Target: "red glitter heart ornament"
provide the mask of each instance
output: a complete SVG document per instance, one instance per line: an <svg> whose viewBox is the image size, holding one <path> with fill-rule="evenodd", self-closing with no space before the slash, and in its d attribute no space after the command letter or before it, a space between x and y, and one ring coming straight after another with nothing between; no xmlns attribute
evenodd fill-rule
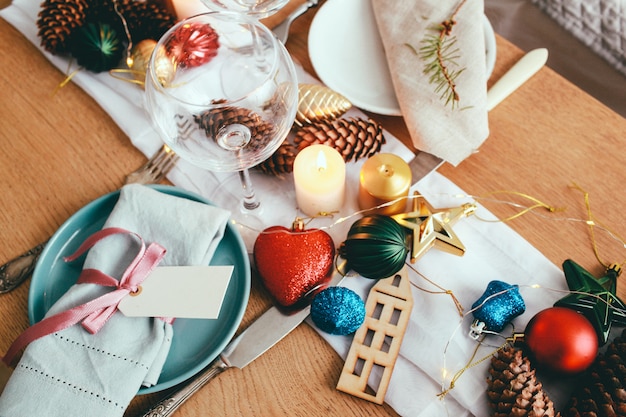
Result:
<svg viewBox="0 0 626 417"><path fill-rule="evenodd" d="M334 243L330 235L319 229L304 229L302 221L296 221L291 229L280 226L273 226L266 229L257 237L254 247L254 258L257 270L264 285L280 306L288 308L296 308L302 302L321 290L330 279L333 270L335 251Z"/></svg>

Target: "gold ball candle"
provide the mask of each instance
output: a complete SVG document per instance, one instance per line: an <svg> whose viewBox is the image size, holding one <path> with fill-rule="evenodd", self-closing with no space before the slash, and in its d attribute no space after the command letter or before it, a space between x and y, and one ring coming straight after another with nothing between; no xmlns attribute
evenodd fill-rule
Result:
<svg viewBox="0 0 626 417"><path fill-rule="evenodd" d="M379 153L368 159L364 164L360 172L360 180L358 198L358 203L361 210L370 209L386 203L398 200L394 203L371 211L371 213L375 213L387 215L391 215L404 212L406 207L406 199L412 180L412 176L411 171L407 163L397 155L389 153Z"/></svg>

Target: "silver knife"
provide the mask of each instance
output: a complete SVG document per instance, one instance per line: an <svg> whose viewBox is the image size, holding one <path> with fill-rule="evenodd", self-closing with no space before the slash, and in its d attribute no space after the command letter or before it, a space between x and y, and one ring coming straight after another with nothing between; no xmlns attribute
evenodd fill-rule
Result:
<svg viewBox="0 0 626 417"><path fill-rule="evenodd" d="M498 104L529 79L533 75L543 67L547 61L549 51L545 48L539 48L531 51L526 54L505 73L489 90L487 94L487 111L492 110Z"/></svg>
<svg viewBox="0 0 626 417"><path fill-rule="evenodd" d="M271 307L240 334L231 341L217 358L204 370L195 376L186 384L143 414L142 417L168 417L191 396L207 383L227 369L232 368L243 368L281 340L301 323L310 314L310 304L304 308L292 314L284 313L276 307ZM328 286L338 285L344 278L336 269Z"/></svg>

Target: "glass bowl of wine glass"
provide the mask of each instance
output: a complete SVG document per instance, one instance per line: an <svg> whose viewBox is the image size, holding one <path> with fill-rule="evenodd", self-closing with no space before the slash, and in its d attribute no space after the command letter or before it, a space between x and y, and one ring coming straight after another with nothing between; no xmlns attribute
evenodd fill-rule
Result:
<svg viewBox="0 0 626 417"><path fill-rule="evenodd" d="M147 70L145 88L147 109L164 142L182 158L199 167L214 171L239 173L242 192L242 210L255 212L260 204L253 190L248 170L271 156L287 136L295 119L298 97L296 72L289 53L267 28L251 16L230 12L210 12L188 18L178 23L163 35L155 47Z"/></svg>
<svg viewBox="0 0 626 417"><path fill-rule="evenodd" d="M287 4L290 0L202 0L203 4L210 9L216 11L232 11L249 15L259 19L269 16L275 13Z"/></svg>

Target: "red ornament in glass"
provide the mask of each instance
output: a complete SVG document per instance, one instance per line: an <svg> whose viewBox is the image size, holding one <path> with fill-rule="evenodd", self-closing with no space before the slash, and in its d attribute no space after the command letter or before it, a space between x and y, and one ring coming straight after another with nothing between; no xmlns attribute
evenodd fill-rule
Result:
<svg viewBox="0 0 626 417"><path fill-rule="evenodd" d="M210 61L217 53L219 46L219 36L210 24L194 23L187 23L177 28L165 46L167 53L172 59L174 64L183 67L197 67Z"/></svg>
<svg viewBox="0 0 626 417"><path fill-rule="evenodd" d="M334 266L335 247L331 235L319 229L305 229L302 221L296 221L291 229L280 226L272 226L260 233L255 242L253 251L256 268L264 285L279 305L286 308L295 308L312 300L313 296L323 289L331 278Z"/></svg>
<svg viewBox="0 0 626 417"><path fill-rule="evenodd" d="M591 323L581 314L571 309L562 307L553 307L541 311L532 318L527 325L524 334L524 341L531 352L537 364L550 370L566 374L574 374L583 371L591 365L598 352L598 336Z"/></svg>

